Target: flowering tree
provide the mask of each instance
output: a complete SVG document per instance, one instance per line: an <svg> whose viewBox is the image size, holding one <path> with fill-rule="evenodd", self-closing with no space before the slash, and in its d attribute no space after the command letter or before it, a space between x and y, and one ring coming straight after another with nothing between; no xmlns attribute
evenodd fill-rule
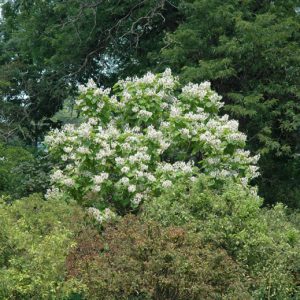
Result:
<svg viewBox="0 0 300 300"><path fill-rule="evenodd" d="M244 150L246 136L238 131L238 121L228 119L227 115L220 117L218 113L223 104L220 96L211 90L209 81L199 84L189 84L181 88L176 77L172 76L171 72L168 68L164 73L156 75L148 72L143 78L129 78L118 82L112 90L99 88L91 80L86 87L80 86L81 95L76 103L85 121L78 127L67 125L60 130L53 130L44 140L51 154L62 160L64 165L54 171L52 177L53 187L47 194L48 198L59 192L74 198L86 206L94 207L92 211L105 209L105 217L110 214L109 208L119 211L138 207L141 202L152 196L158 195L165 189L171 188L177 179L195 180L201 172L218 180L222 180L227 177L232 177L246 185L250 180L258 175L256 164L258 157L252 157L249 152ZM98 216L101 221L104 215L99 212Z"/></svg>

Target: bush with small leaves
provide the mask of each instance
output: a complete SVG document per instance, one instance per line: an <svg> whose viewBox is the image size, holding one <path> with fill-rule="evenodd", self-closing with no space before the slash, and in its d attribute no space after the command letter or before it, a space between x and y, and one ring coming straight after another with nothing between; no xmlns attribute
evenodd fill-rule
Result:
<svg viewBox="0 0 300 300"><path fill-rule="evenodd" d="M67 204L61 201L44 201L41 196L34 194L29 197L14 201L12 204L6 204L2 199L0 203L0 299L64 299L74 292L83 289L82 285L74 280L72 281L66 281L66 265L65 261L69 251L75 246L75 233L79 231L83 223L84 214L81 208L73 204Z"/></svg>
<svg viewBox="0 0 300 300"><path fill-rule="evenodd" d="M87 292L83 298L90 299L116 300L127 299L164 299L168 300L229 299L251 299L250 295L247 290L251 280L245 274L245 270L229 256L225 250L208 243L204 243L200 234L190 233L181 227L172 227L164 228L157 223L151 221L147 222L141 221L138 217L127 215L115 224L107 227L101 236L95 231L84 231L77 241L77 247L72 249L68 257L68 264L69 278L75 278L87 286Z"/></svg>

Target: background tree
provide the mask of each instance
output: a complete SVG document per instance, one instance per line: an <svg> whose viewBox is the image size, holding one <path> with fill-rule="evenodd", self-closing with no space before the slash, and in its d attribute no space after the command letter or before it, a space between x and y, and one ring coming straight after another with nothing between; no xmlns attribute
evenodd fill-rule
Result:
<svg viewBox="0 0 300 300"><path fill-rule="evenodd" d="M49 126L53 126L49 120L52 115L61 108L63 100L73 96L77 84L85 82L90 78L94 78L99 84L104 85L115 80L116 75L126 74L129 66L131 74L135 72L137 63L137 57L145 57L145 52L156 47L151 42L154 36L162 37L164 28L173 27L172 16L175 10L170 1L162 0L135 1L131 0L121 1L78 0L64 1L43 1L39 0L29 1L16 0L18 1L6 1L2 8L0 51L1 95L3 104L1 114L5 124L15 124L13 132L2 130L2 135L10 137L12 133L16 133L28 142L36 143Z"/></svg>
<svg viewBox="0 0 300 300"><path fill-rule="evenodd" d="M242 131L246 133L249 138L248 145L251 150L263 154L260 162L262 175L260 181L261 190L269 204L279 200L299 208L299 197L300 193L297 182L300 182L300 163L299 159L300 145L300 95L299 90L300 82L299 78L300 70L300 16L296 14L297 1L249 1L192 0L180 2L179 10L185 17L175 32L166 35L164 46L157 52L149 56L157 63L158 68L168 66L178 73L184 82L210 80L214 88L223 95L226 103L225 108L234 118L239 118Z"/></svg>

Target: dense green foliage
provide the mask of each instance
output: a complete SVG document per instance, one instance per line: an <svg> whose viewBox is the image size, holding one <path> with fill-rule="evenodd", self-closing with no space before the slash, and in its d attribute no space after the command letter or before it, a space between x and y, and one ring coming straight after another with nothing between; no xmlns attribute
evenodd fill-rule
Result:
<svg viewBox="0 0 300 300"><path fill-rule="evenodd" d="M75 205L58 200L44 201L40 196L36 195L18 200L12 204L0 203L0 267L0 294L2 299L73 299L73 297L81 299L159 299L163 295L164 299L232 299L242 297L246 299L297 299L300 263L299 250L299 231L289 222L285 209L280 205L271 210L260 209L261 200L239 185L230 181L221 187L216 185L211 179L204 176L192 184L183 182L159 197L145 204L142 217L126 216L115 222L106 224L103 231L99 231L84 215L83 211Z"/></svg>
<svg viewBox="0 0 300 300"><path fill-rule="evenodd" d="M60 201L46 202L38 194L33 194L31 197L18 200L11 204L0 203L0 299L62 299L76 290L77 283L71 281L67 282L65 280L67 272L65 263L68 252L75 244L74 233L79 230L83 214L78 207Z"/></svg>
<svg viewBox="0 0 300 300"><path fill-rule="evenodd" d="M53 166L47 155L40 151L36 152L29 148L25 148L21 146L17 146L7 145L3 143L0 143L0 195L9 196L11 200L27 196L31 193L45 193L50 184L49 173Z"/></svg>
<svg viewBox="0 0 300 300"><path fill-rule="evenodd" d="M34 156L27 150L20 146L10 146L0 143L0 195L12 195L17 198L23 195L25 187L22 184L26 171L25 173L20 170L19 171L15 170L22 164L32 164L34 161Z"/></svg>
<svg viewBox="0 0 300 300"><path fill-rule="evenodd" d="M288 220L285 208L280 204L271 209L261 209L262 199L240 185L229 181L221 186L216 186L213 180L203 176L198 182L189 184L185 181L168 191L164 195L145 204L144 211L144 216L148 219L159 221L165 226L175 225L180 226L186 225L192 230L201 232L206 241L215 243L216 245L225 247L250 273L253 278L253 296L258 299L267 299L271 297L275 299L288 299L294 295L297 283L299 279L300 261L299 249L300 245L300 232Z"/></svg>

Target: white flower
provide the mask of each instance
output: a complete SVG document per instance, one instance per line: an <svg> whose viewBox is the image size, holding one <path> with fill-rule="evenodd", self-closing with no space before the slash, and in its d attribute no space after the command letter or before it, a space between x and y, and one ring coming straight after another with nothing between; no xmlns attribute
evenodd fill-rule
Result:
<svg viewBox="0 0 300 300"><path fill-rule="evenodd" d="M87 90L87 88L83 85L78 85L78 91L81 93L85 93Z"/></svg>
<svg viewBox="0 0 300 300"><path fill-rule="evenodd" d="M108 208L107 207L104 211L100 211L99 209L93 207L89 207L87 210L88 213L94 217L97 221L101 223L105 221L110 221L108 220L112 219L116 217L116 215L113 211Z"/></svg>
<svg viewBox="0 0 300 300"><path fill-rule="evenodd" d="M125 101L126 102L132 98L131 94L127 91L126 90L123 92L123 96Z"/></svg>
<svg viewBox="0 0 300 300"><path fill-rule="evenodd" d="M98 124L98 122L96 118L89 118L88 122L90 125L94 125Z"/></svg>
<svg viewBox="0 0 300 300"><path fill-rule="evenodd" d="M83 154L89 154L90 152L90 150L86 147L81 146L81 148L80 146L77 150L78 153Z"/></svg>
<svg viewBox="0 0 300 300"><path fill-rule="evenodd" d="M166 109L168 107L168 103L164 102L161 104L161 108L164 109Z"/></svg>
<svg viewBox="0 0 300 300"><path fill-rule="evenodd" d="M116 157L115 160L117 165L124 165L125 163L125 162L124 158L118 157Z"/></svg>
<svg viewBox="0 0 300 300"><path fill-rule="evenodd" d="M47 189L45 196L46 199L48 200L53 199L57 200L58 199L62 196L62 193L59 188L55 187L51 187L50 189Z"/></svg>
<svg viewBox="0 0 300 300"><path fill-rule="evenodd" d="M65 147L63 148L64 152L69 153L73 151L73 147Z"/></svg>
<svg viewBox="0 0 300 300"><path fill-rule="evenodd" d="M141 170L145 171L148 170L148 166L144 164L141 164L140 166Z"/></svg>
<svg viewBox="0 0 300 300"><path fill-rule="evenodd" d="M103 172L99 175L95 175L93 179L93 180L96 185L102 184L104 181L108 179L109 175L108 173Z"/></svg>
<svg viewBox="0 0 300 300"><path fill-rule="evenodd" d="M70 164L69 163L66 167L66 171L67 169L69 171L74 169L74 166Z"/></svg>
<svg viewBox="0 0 300 300"><path fill-rule="evenodd" d="M96 84L93 79L89 79L87 84L87 88L96 88L97 87Z"/></svg>
<svg viewBox="0 0 300 300"><path fill-rule="evenodd" d="M167 180L163 182L162 185L164 188L167 188L172 186L172 182L169 180Z"/></svg>
<svg viewBox="0 0 300 300"><path fill-rule="evenodd" d="M128 168L130 167L124 166L121 170L122 173L125 173L129 172L130 169Z"/></svg>
<svg viewBox="0 0 300 300"><path fill-rule="evenodd" d="M211 83L209 81L206 81L202 82L199 86L201 89L208 90L211 88Z"/></svg>
<svg viewBox="0 0 300 300"><path fill-rule="evenodd" d="M128 187L128 191L131 193L135 192L136 190L136 186L135 185L131 185Z"/></svg>
<svg viewBox="0 0 300 300"><path fill-rule="evenodd" d="M98 192L100 192L101 188L101 186L97 185L96 184L93 188L93 191Z"/></svg>
<svg viewBox="0 0 300 300"><path fill-rule="evenodd" d="M248 178L243 177L242 179L241 177L241 183L245 188L247 186L248 182Z"/></svg>
<svg viewBox="0 0 300 300"><path fill-rule="evenodd" d="M170 116L174 118L175 118L181 115L182 112L181 112L180 108L173 106L171 107Z"/></svg>
<svg viewBox="0 0 300 300"><path fill-rule="evenodd" d="M76 105L78 105L78 106L82 104L83 103L83 99L79 99L75 100Z"/></svg>
<svg viewBox="0 0 300 300"><path fill-rule="evenodd" d="M140 178L144 177L144 172L141 171L137 171L136 174L137 177Z"/></svg>
<svg viewBox="0 0 300 300"><path fill-rule="evenodd" d="M68 156L66 155L62 155L61 157L62 161L67 161L68 160Z"/></svg>
<svg viewBox="0 0 300 300"><path fill-rule="evenodd" d="M170 126L170 122L162 121L164 122L161 122L160 126L163 128L166 128Z"/></svg>
<svg viewBox="0 0 300 300"><path fill-rule="evenodd" d="M70 155L69 158L71 160L75 160L76 158L76 154L74 153Z"/></svg>
<svg viewBox="0 0 300 300"><path fill-rule="evenodd" d="M149 84L153 83L153 80L154 82L156 76L153 73L149 72L141 78L139 79L134 79L139 83L144 83Z"/></svg>
<svg viewBox="0 0 300 300"><path fill-rule="evenodd" d="M122 148L126 150L130 150L131 149L131 145L128 143L124 143L122 146Z"/></svg>
<svg viewBox="0 0 300 300"><path fill-rule="evenodd" d="M152 112L151 112L144 110L140 110L138 114L139 117L145 117L150 118L152 116Z"/></svg>
<svg viewBox="0 0 300 300"><path fill-rule="evenodd" d="M140 193L139 193L135 194L135 195L131 202L132 202L132 204L136 206L139 205L143 198L143 195Z"/></svg>
<svg viewBox="0 0 300 300"><path fill-rule="evenodd" d="M170 147L171 143L164 141L160 141L160 147L162 151L164 151Z"/></svg>
<svg viewBox="0 0 300 300"><path fill-rule="evenodd" d="M208 158L205 160L208 164L212 165L216 165L216 164L220 163L220 158L216 157L212 157L214 158Z"/></svg>
<svg viewBox="0 0 300 300"><path fill-rule="evenodd" d="M151 182L157 181L156 180L156 178L151 174L147 174L147 179Z"/></svg>
<svg viewBox="0 0 300 300"><path fill-rule="evenodd" d="M64 177L62 171L60 170L56 170L51 176L51 180L54 181L59 181Z"/></svg>
<svg viewBox="0 0 300 300"><path fill-rule="evenodd" d="M249 168L250 174L251 178L255 178L259 176L260 175L258 171L259 167L258 166L250 165Z"/></svg>
<svg viewBox="0 0 300 300"><path fill-rule="evenodd" d="M179 131L183 136L190 137L190 133L189 129L185 128L180 129Z"/></svg>
<svg viewBox="0 0 300 300"><path fill-rule="evenodd" d="M120 181L120 183L124 185L128 185L129 183L129 178L125 177L122 177Z"/></svg>
<svg viewBox="0 0 300 300"><path fill-rule="evenodd" d="M73 179L71 178L67 178L63 180L63 184L69 187L70 187L74 186L75 183Z"/></svg>
<svg viewBox="0 0 300 300"><path fill-rule="evenodd" d="M92 129L92 128L91 124L87 123L83 123L79 126L78 130L78 134L81 138L82 137L88 138L90 136Z"/></svg>

